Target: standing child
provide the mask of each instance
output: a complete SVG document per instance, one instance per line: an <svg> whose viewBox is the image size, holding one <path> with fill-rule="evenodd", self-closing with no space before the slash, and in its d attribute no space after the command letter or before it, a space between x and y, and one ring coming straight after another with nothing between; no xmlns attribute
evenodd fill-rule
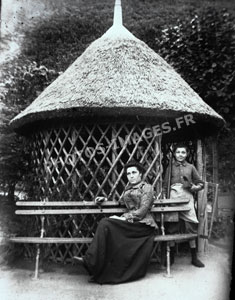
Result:
<svg viewBox="0 0 235 300"><path fill-rule="evenodd" d="M199 175L195 167L191 164L186 161L188 154L188 148L183 144L177 144L174 148L173 155L174 153L174 159L171 166L167 168L164 181L163 188L163 197L167 197L167 187L170 186L170 198L188 198L190 202L186 205L190 210L185 212L180 212L179 222L170 224L167 229L167 233L171 234L176 232L185 233L197 233L198 227L198 221L195 209L194 202L194 198L193 193L197 192L203 189L204 184ZM204 264L198 259L196 249L196 240L194 239L189 241L190 248L192 257L192 264L197 267L204 267ZM170 255L171 265L174 261L174 245L171 249Z"/></svg>

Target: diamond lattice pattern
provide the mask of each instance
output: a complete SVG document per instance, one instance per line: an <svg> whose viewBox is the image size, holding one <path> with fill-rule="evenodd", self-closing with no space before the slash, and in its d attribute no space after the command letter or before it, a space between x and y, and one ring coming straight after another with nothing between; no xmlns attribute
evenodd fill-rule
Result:
<svg viewBox="0 0 235 300"><path fill-rule="evenodd" d="M42 201L93 201L96 196L104 196L111 200L117 201L122 195L127 182L124 172L124 167L126 163L132 159L138 160L145 165L146 170L144 177L148 182L154 186L157 198L161 193L162 170L161 165L162 154L160 150L160 137L155 135L150 125L134 124L124 124L81 124L38 132L34 134L32 145L32 155L34 166L36 172L35 193L35 197ZM80 236L85 237L89 237L93 236L99 219L104 216L91 215L73 216L52 216L47 218L46 225L46 236L73 237ZM45 251L53 261L66 261L70 260L74 254L78 255L87 249L87 245L52 245L48 251Z"/></svg>

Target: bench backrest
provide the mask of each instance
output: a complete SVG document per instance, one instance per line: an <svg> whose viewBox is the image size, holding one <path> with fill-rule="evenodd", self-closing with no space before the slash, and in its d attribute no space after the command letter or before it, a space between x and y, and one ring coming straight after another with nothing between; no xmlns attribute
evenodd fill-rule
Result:
<svg viewBox="0 0 235 300"><path fill-rule="evenodd" d="M68 214L66 215L79 214L112 214L116 213L120 214L126 212L126 208L124 206L120 206L118 202L110 201L106 201L99 205L95 204L94 202L78 201L51 202L29 201L17 201L16 206L22 208L14 212L18 215L61 215ZM167 213L174 212L187 211L188 209L184 206L188 201L188 199L159 199L154 201L151 211L153 213Z"/></svg>
<svg viewBox="0 0 235 300"><path fill-rule="evenodd" d="M19 201L15 204L22 209L15 210L16 215L35 216L40 216L41 222L41 232L40 236L43 238L45 230L44 226L45 222L45 216L60 215L89 215L102 214L106 215L121 214L126 212L126 207L123 206L121 207L118 202L110 201L106 201L101 204L97 204L93 202L79 201L50 202L46 201L42 202L38 201ZM151 211L154 215L157 222L160 222L161 231L164 236L165 232L165 222L177 222L179 219L179 212L186 211L190 210L184 205L187 204L189 200L184 198L180 199L155 199L151 209Z"/></svg>

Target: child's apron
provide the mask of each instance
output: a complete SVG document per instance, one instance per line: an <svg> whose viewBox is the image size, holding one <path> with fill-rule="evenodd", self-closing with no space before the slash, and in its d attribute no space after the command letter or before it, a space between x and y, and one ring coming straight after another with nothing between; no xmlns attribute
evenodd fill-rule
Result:
<svg viewBox="0 0 235 300"><path fill-rule="evenodd" d="M183 206L188 208L190 209L189 211L181 212L179 214L179 218L183 219L183 220L195 223L199 223L197 218L194 203L194 198L191 192L186 189L184 189L182 184L180 183L176 183L171 186L170 197L170 198L175 199L181 198L185 198L189 199L189 202Z"/></svg>

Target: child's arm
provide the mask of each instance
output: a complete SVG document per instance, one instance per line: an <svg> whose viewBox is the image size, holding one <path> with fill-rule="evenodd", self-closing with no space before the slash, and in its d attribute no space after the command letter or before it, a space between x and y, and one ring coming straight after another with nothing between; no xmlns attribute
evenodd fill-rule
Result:
<svg viewBox="0 0 235 300"><path fill-rule="evenodd" d="M204 183L201 179L199 174L195 167L193 165L192 172L192 179L193 185L191 187L191 191L196 192L197 192L203 189L204 187Z"/></svg>

